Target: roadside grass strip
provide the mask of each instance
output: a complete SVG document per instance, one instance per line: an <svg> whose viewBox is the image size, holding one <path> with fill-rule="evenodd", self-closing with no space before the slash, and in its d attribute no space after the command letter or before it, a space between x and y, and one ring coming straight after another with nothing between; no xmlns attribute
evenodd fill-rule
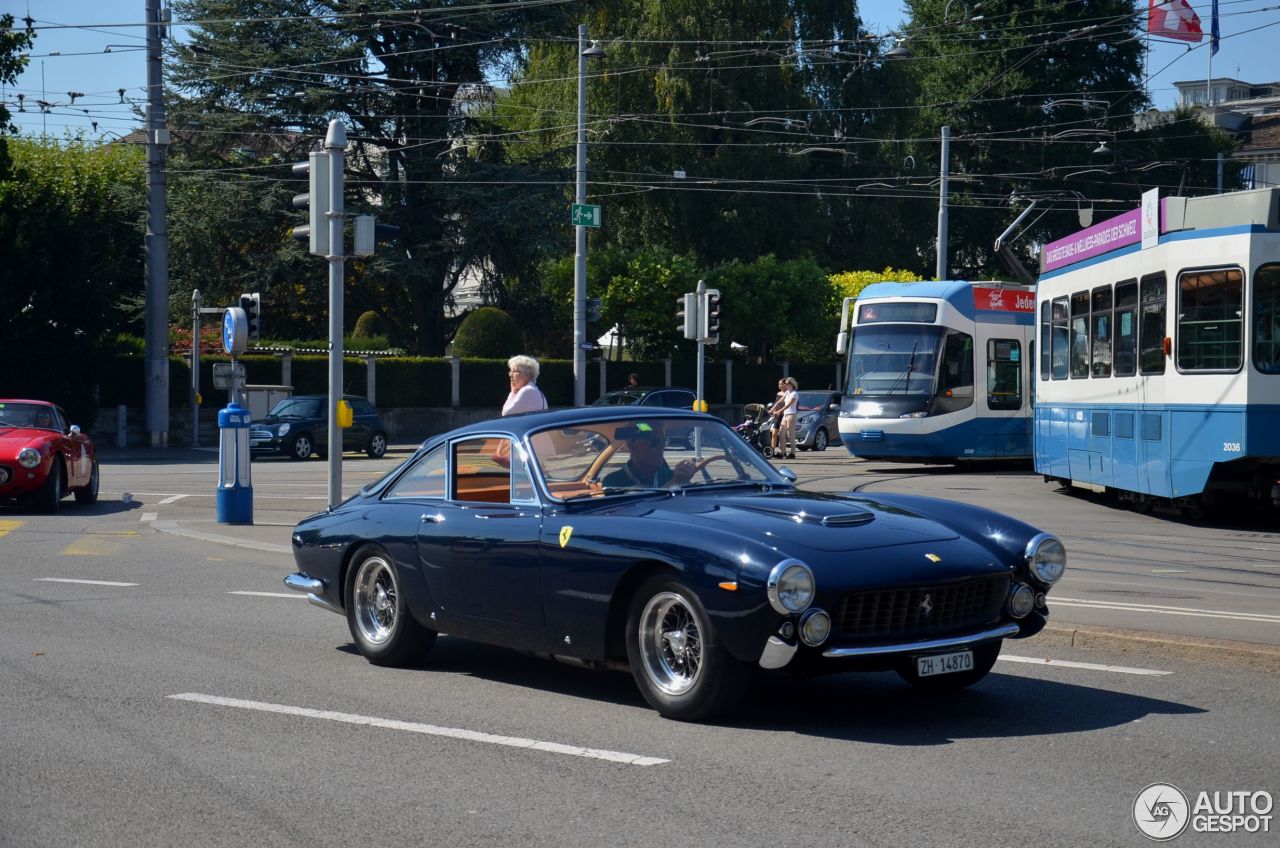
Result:
<svg viewBox="0 0 1280 848"><path fill-rule="evenodd" d="M1090 670L1146 676L1162 676L1174 673L1169 671L1131 667L1099 664L1012 655L1001 655L997 658L1001 661L1030 664L1051 667Z"/></svg>
<svg viewBox="0 0 1280 848"><path fill-rule="evenodd" d="M1280 624L1280 615L1257 613L1234 612L1225 610L1214 610L1112 601L1098 601L1074 598L1054 597L1051 602L1061 606L1128 612L1212 618L1261 623Z"/></svg>
<svg viewBox="0 0 1280 848"><path fill-rule="evenodd" d="M623 752L581 747L518 737L502 736L475 731L300 707L193 693L167 695L169 699L344 723L374 727L545 752L589 759L595 759L635 766L651 766L671 762L664 759Z"/></svg>

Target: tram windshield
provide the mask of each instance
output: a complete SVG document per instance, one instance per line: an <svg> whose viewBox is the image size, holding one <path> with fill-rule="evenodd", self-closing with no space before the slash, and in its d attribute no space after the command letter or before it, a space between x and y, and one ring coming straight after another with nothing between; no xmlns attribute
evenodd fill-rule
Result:
<svg viewBox="0 0 1280 848"><path fill-rule="evenodd" d="M851 333L848 394L857 396L884 397L930 397L934 394L936 366L945 328L933 325L873 324L856 326Z"/></svg>

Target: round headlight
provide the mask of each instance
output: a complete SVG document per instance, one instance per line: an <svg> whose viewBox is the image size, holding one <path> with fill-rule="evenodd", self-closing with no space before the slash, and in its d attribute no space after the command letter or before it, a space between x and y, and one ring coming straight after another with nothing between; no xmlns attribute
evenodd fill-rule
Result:
<svg viewBox="0 0 1280 848"><path fill-rule="evenodd" d="M803 642L807 645L814 647L821 645L830 636L831 626L831 618L824 610L814 608L807 611L802 617L800 623L800 635Z"/></svg>
<svg viewBox="0 0 1280 848"><path fill-rule="evenodd" d="M277 430L277 434L281 436L285 435L289 432L291 424L287 423L282 423Z"/></svg>
<svg viewBox="0 0 1280 848"><path fill-rule="evenodd" d="M1008 604L1010 615L1014 618L1020 619L1028 615L1033 608L1036 594L1032 588L1024 584L1016 584L1010 595Z"/></svg>
<svg viewBox="0 0 1280 848"><path fill-rule="evenodd" d="M23 449L18 453L17 460L18 464L25 468L29 469L34 468L40 464L41 458L40 453L33 448L28 447Z"/></svg>
<svg viewBox="0 0 1280 848"><path fill-rule="evenodd" d="M812 573L807 566L797 560L784 560L773 568L768 578L767 593L771 606L782 615L802 612L812 603L815 592L815 583Z"/></svg>
<svg viewBox="0 0 1280 848"><path fill-rule="evenodd" d="M1025 555L1030 575L1045 585L1053 585L1061 578L1066 566L1066 555L1064 546L1056 537L1048 534L1039 534L1027 544Z"/></svg>

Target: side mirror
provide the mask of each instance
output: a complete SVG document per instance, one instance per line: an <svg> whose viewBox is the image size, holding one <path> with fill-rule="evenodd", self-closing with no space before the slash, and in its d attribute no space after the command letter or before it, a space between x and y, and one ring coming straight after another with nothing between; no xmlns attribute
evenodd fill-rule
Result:
<svg viewBox="0 0 1280 848"><path fill-rule="evenodd" d="M842 355L846 353L848 341L848 331L843 331L838 334L836 344L836 353Z"/></svg>
<svg viewBox="0 0 1280 848"><path fill-rule="evenodd" d="M69 432L72 436L77 435L81 433L81 428L77 425L74 424L70 426Z"/></svg>
<svg viewBox="0 0 1280 848"><path fill-rule="evenodd" d="M796 483L798 476L793 470L786 466L782 466L778 470L780 474L792 484Z"/></svg>

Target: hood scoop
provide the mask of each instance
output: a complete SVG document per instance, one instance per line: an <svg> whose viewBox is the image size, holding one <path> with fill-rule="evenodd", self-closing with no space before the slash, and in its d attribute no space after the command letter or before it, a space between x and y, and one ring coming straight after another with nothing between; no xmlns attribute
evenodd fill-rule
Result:
<svg viewBox="0 0 1280 848"><path fill-rule="evenodd" d="M841 527L860 526L874 521L875 517L874 513L864 511L829 515L821 518L820 525L830 527Z"/></svg>

